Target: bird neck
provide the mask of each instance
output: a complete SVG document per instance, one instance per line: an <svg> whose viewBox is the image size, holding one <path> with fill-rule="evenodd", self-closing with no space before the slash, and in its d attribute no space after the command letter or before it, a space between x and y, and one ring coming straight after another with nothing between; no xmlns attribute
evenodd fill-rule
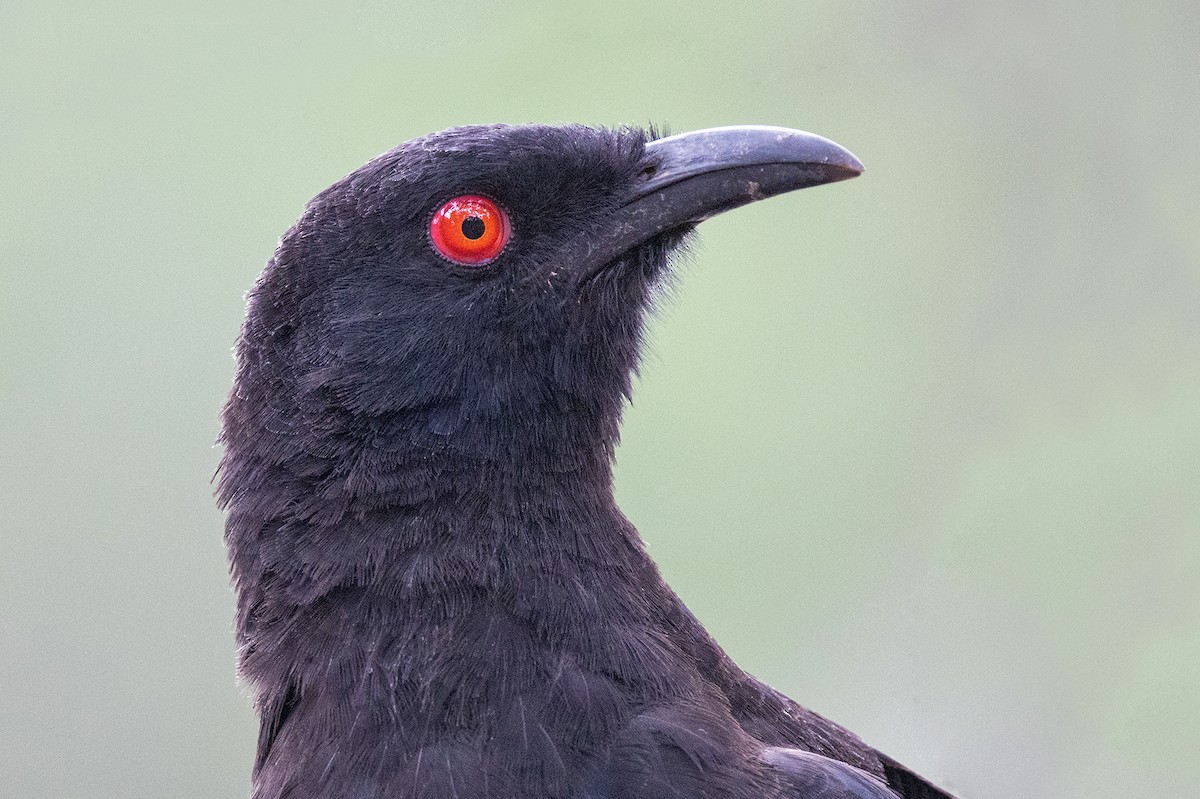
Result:
<svg viewBox="0 0 1200 799"><path fill-rule="evenodd" d="M238 604L238 632L243 676L261 688L286 685L311 662L313 653L357 652L396 635L397 624L419 637L466 615L523 614L536 626L559 627L539 614L569 611L577 617L570 629L585 629L619 619L631 608L668 602L668 594L633 527L623 518L613 498L612 463L619 412L617 403L537 408L511 405L505 420L447 403L370 415L327 404L325 395L307 396L284 381L263 378L264 358L245 357L239 385L226 408L218 495L228 511L226 534ZM648 593L656 586L662 597L652 600ZM611 597L611 608L596 596Z"/></svg>
<svg viewBox="0 0 1200 799"><path fill-rule="evenodd" d="M238 598L238 630L244 676L264 690L287 683L297 673L307 673L310 652L365 651L395 637L397 629L437 631L471 618L521 618L534 628L562 628L577 630L646 623L637 609L673 602L634 527L622 516L613 499L610 464L606 458L575 459L574 468L555 460L559 470L533 468L533 462L491 462L444 454L403 458L380 474L371 491L341 479L339 488L297 490L300 481L284 481L290 489L269 498L275 516L263 520L264 498L244 495L233 504L226 529Z"/></svg>
<svg viewBox="0 0 1200 799"><path fill-rule="evenodd" d="M326 427L319 439L310 434L275 436L278 448L242 448L242 440L266 437L271 433L237 428L227 439L219 492L229 511L226 534L235 582L240 587L269 581L273 596L301 606L349 585L394 594L413 584L404 564L413 558L435 557L462 567L444 570L440 579L471 580L487 585L506 580L529 564L545 562L567 564L608 558L636 535L617 509L613 496L611 448L594 438L550 436L548 442L575 441L575 448L528 440L500 455L459 439L427 436L424 421L416 439L410 425L391 431L355 426L353 433L334 437ZM246 414L247 424L257 425L259 417Z"/></svg>

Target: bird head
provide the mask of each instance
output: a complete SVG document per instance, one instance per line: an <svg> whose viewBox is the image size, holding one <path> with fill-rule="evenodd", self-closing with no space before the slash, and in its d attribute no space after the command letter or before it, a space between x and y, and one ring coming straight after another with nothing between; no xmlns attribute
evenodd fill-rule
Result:
<svg viewBox="0 0 1200 799"><path fill-rule="evenodd" d="M368 450L438 453L492 463L517 462L567 469L590 457L607 462L616 442L619 417L637 359L644 317L671 253L699 221L722 211L779 193L856 176L863 167L848 151L820 137L779 127L718 128L659 139L639 129L604 130L580 126L498 125L456 128L409 141L366 164L316 196L287 234L249 296L249 309L238 350L239 372L224 422L227 495L260 478L264 467L325 478Z"/></svg>

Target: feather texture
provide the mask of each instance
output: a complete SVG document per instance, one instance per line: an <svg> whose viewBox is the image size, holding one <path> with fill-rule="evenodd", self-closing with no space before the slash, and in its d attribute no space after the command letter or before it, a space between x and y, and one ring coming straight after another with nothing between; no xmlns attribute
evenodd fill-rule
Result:
<svg viewBox="0 0 1200 799"><path fill-rule="evenodd" d="M587 276L558 256L564 243L597 235L652 167L644 131L534 126L457 128L409 142L365 165L312 199L249 295L235 387L225 410L218 496L228 513L226 535L237 596L241 673L255 693L261 723L253 799L703 798L881 799L895 795L880 782L891 775L876 752L857 737L750 678L733 664L666 585L612 496L612 458L641 343L643 320L689 224L654 235ZM426 231L434 208L466 193L486 196L508 210L513 236L497 261L480 270L455 267L433 251ZM905 797L919 796L906 777L894 785Z"/></svg>

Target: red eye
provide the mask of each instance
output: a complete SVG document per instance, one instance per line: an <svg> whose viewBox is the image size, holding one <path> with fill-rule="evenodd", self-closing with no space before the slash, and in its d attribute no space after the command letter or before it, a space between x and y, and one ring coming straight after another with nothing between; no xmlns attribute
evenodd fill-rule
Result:
<svg viewBox="0 0 1200 799"><path fill-rule="evenodd" d="M472 195L464 195L451 200L443 205L433 216L430 227L430 235L434 246L441 255L458 264L475 266L489 263L499 255L508 241L510 230L507 215L497 204L484 197Z"/></svg>

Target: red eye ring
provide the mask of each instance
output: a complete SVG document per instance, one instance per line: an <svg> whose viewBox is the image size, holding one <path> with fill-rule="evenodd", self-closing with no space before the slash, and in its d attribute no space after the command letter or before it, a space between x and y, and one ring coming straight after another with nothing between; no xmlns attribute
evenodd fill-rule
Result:
<svg viewBox="0 0 1200 799"><path fill-rule="evenodd" d="M434 214L430 224L430 240L440 255L457 264L468 266L481 266L491 262L502 252L510 237L510 227L507 215L495 202L479 195L463 195L446 202Z"/></svg>

